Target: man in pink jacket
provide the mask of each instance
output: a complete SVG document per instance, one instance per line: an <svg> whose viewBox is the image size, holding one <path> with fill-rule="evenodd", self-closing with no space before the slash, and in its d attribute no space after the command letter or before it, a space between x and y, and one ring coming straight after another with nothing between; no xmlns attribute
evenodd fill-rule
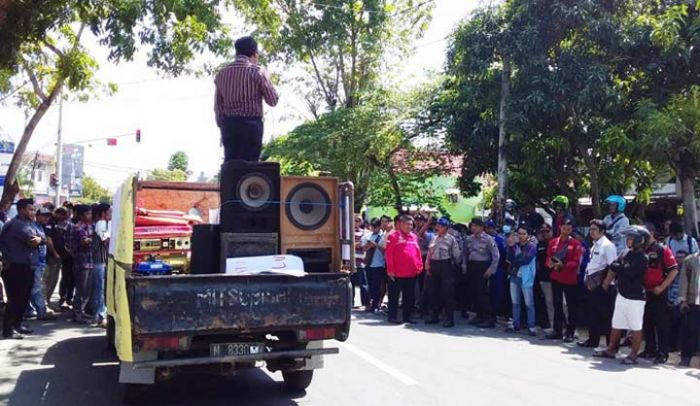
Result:
<svg viewBox="0 0 700 406"><path fill-rule="evenodd" d="M387 270L389 281L389 287L388 322L396 324L400 324L397 318L399 297L402 296L403 318L403 323L416 323L411 318L415 304L415 285L417 277L423 270L423 262L417 236L413 233L414 221L412 217L407 215L401 215L397 223L398 229L388 236L385 250Z"/></svg>

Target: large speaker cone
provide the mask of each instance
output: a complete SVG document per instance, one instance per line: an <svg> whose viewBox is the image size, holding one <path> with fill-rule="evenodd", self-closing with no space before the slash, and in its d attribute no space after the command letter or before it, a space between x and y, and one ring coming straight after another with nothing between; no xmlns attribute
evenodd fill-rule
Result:
<svg viewBox="0 0 700 406"><path fill-rule="evenodd" d="M298 228L304 230L315 230L323 226L330 217L332 208L331 204L331 200L327 192L318 185L311 183L301 183L292 189L286 197L285 208L288 220Z"/></svg>
<svg viewBox="0 0 700 406"><path fill-rule="evenodd" d="M273 184L270 178L264 174L260 173L250 173L241 178L238 183L236 189L236 193L242 205L246 208L254 211L263 209L272 203L270 201L273 190Z"/></svg>

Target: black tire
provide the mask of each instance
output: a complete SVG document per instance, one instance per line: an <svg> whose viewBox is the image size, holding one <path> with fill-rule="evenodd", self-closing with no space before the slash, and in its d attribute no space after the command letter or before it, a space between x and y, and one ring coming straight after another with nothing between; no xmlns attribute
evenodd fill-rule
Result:
<svg viewBox="0 0 700 406"><path fill-rule="evenodd" d="M296 371L283 371L282 373L285 387L288 391L293 392L298 392L303 391L310 386L313 376L313 370L298 370Z"/></svg>
<svg viewBox="0 0 700 406"><path fill-rule="evenodd" d="M107 348L111 353L116 353L115 340L115 324L114 320L111 316L107 316L106 339Z"/></svg>
<svg viewBox="0 0 700 406"><path fill-rule="evenodd" d="M150 385L144 384L139 384L125 383L127 384L122 384L123 388L123 404L128 405L136 405L145 404L146 397L145 396L147 389Z"/></svg>

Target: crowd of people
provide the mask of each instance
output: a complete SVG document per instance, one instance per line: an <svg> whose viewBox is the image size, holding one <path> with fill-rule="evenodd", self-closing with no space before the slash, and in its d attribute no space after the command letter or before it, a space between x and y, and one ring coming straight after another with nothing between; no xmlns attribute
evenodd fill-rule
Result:
<svg viewBox="0 0 700 406"><path fill-rule="evenodd" d="M32 199L21 199L16 203L17 215L11 219L4 219L0 236L0 252L2 256L2 265L0 289L0 307L4 308L2 336L6 339L22 339L25 335L34 333L25 321L55 319L60 312L68 312L71 320L77 323L106 327L105 286L106 265L110 231L111 209L108 204L83 205L67 202L60 207L55 207L49 203L37 206ZM56 288L58 288L58 301L51 304Z"/></svg>
<svg viewBox="0 0 700 406"><path fill-rule="evenodd" d="M669 354L680 350L681 364L687 367L700 346L700 256L696 239L686 234L679 219L669 220L659 230L654 224L632 225L625 214L626 202L622 196L610 196L606 200L608 215L578 228L569 208L569 199L558 195L551 203L555 213L549 222L530 205L517 210L512 200L506 204L506 215L501 225L492 219L475 218L467 225L453 223L446 217L437 219L431 214L384 216L365 222L361 216L355 217L355 243L357 271L352 278L355 289L359 288L361 305L370 313L386 312L388 323L413 325L420 317L428 324L442 323L445 328L454 327L456 313L478 328L495 328L498 316L507 322L506 332L513 334L522 330L534 338L542 329L545 339L573 343L581 331L577 346L593 349L593 357L614 358L621 344L630 346L630 353L621 360L625 364L637 364L639 356L660 365L668 362ZM606 347L599 347L604 336Z"/></svg>

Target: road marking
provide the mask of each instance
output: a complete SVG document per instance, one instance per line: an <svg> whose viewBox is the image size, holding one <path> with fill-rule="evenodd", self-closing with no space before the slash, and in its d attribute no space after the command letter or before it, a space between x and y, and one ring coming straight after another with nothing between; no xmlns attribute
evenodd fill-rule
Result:
<svg viewBox="0 0 700 406"><path fill-rule="evenodd" d="M351 352L398 380L407 385L418 385L417 381L385 363L366 352L349 343L339 343L339 346Z"/></svg>

